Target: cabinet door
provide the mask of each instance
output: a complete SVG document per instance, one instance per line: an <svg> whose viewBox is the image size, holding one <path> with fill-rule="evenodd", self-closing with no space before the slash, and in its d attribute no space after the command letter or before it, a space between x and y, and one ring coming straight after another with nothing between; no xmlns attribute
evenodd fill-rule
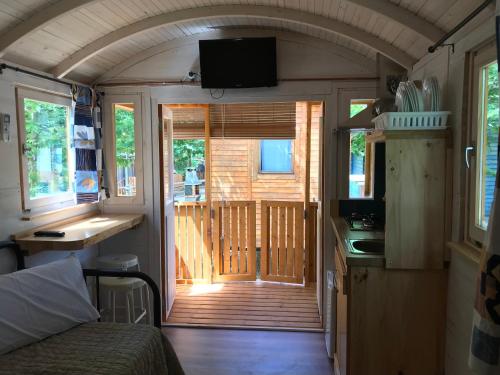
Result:
<svg viewBox="0 0 500 375"><path fill-rule="evenodd" d="M337 298L337 307L336 350L336 364L340 372L340 375L347 375L347 298L345 281L347 280L347 270L337 250L336 253L336 281L338 289Z"/></svg>
<svg viewBox="0 0 500 375"><path fill-rule="evenodd" d="M446 139L392 139L386 141L386 228L385 247L386 267L390 269L442 269L444 262L445 202L446 155Z"/></svg>

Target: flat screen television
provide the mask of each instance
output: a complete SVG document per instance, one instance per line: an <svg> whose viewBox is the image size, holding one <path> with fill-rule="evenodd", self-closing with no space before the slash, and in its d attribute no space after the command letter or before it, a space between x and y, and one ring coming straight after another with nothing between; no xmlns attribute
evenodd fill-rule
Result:
<svg viewBox="0 0 500 375"><path fill-rule="evenodd" d="M276 48L276 38L238 38L234 39L200 40L199 44L201 83L202 88L222 89L229 88L238 88L269 87L277 85Z"/></svg>

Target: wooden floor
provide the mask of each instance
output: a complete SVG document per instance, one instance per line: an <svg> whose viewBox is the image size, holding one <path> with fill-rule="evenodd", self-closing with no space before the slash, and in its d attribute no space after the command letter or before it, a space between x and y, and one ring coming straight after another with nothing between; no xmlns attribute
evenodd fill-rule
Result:
<svg viewBox="0 0 500 375"><path fill-rule="evenodd" d="M311 287L306 288L288 284L257 282L240 282L236 283L228 283L201 285L177 285L177 294L172 311L166 324L220 327L290 329L317 331L321 330L321 326L316 299L315 289Z"/></svg>
<svg viewBox="0 0 500 375"><path fill-rule="evenodd" d="M328 359L325 347L324 337L323 333L261 331L251 330L207 329L177 328L170 327L162 329L172 344L187 375L333 375L331 360Z"/></svg>

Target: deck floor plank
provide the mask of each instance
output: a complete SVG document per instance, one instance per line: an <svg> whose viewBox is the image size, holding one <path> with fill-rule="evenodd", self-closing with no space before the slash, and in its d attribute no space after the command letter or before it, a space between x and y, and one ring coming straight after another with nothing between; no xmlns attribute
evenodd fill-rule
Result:
<svg viewBox="0 0 500 375"><path fill-rule="evenodd" d="M322 326L320 320L316 298L316 292L314 288L286 284L257 282L233 282L226 283L203 285L195 285L181 284L177 285L177 295L170 315L167 321L168 325L189 325L213 327L246 327L307 330L320 330Z"/></svg>

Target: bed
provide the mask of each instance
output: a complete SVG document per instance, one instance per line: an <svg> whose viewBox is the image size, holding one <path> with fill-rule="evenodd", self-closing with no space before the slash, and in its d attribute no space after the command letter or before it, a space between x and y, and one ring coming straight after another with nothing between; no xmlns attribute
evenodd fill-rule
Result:
<svg viewBox="0 0 500 375"><path fill-rule="evenodd" d="M60 334L54 335L37 343L26 346L4 355L0 356L0 375L77 375L81 374L106 375L175 375L183 373L172 347L158 329L152 326L97 322L83 324Z"/></svg>
<svg viewBox="0 0 500 375"><path fill-rule="evenodd" d="M156 285L152 285L155 305L154 311L156 327L143 324L131 324L96 322L84 323L36 342L21 347L0 356L0 375L78 375L82 374L113 375L184 375L183 370L171 345L158 327L160 323L159 310L159 295ZM84 270L85 276L111 276L108 271ZM154 282L147 275L134 272L130 276L143 278L149 284ZM119 277L129 277L121 272ZM24 268L21 260L19 268Z"/></svg>

